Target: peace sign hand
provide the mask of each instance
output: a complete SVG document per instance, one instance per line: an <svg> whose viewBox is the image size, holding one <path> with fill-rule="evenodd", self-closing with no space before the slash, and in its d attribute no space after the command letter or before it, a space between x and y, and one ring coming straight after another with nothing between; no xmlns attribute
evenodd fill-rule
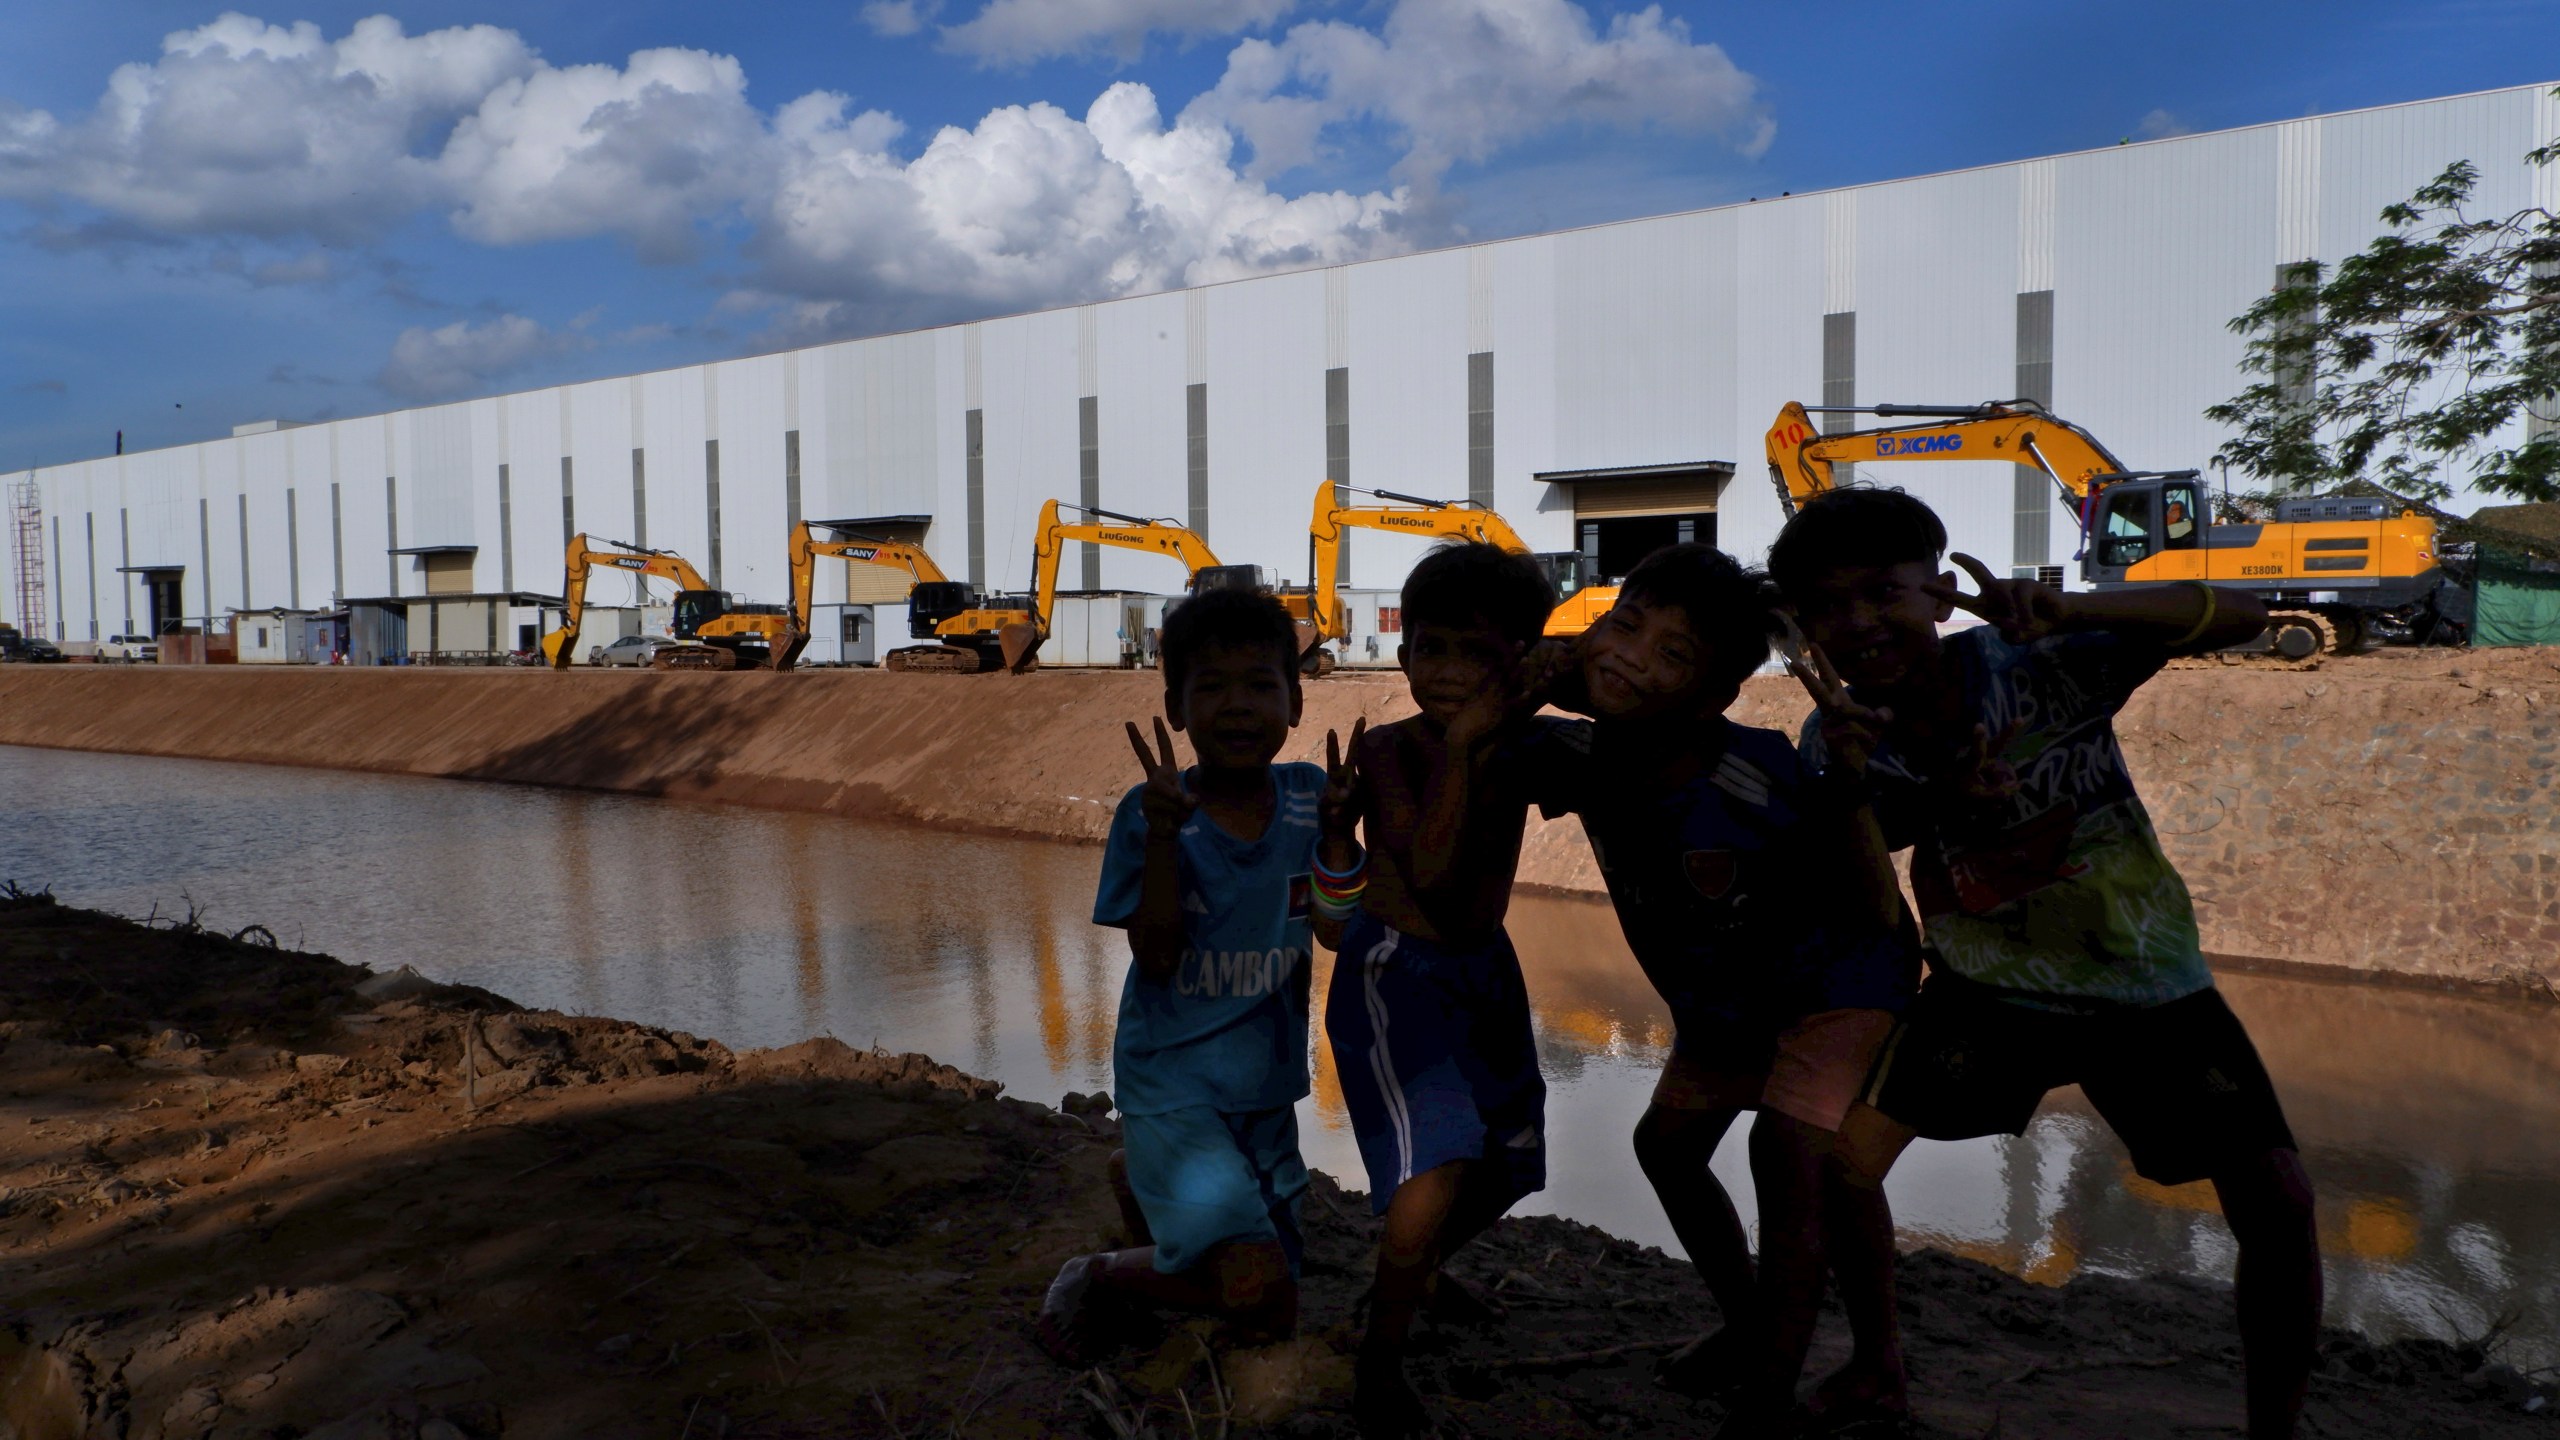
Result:
<svg viewBox="0 0 2560 1440"><path fill-rule="evenodd" d="M2012 720L1995 737L1984 723L1974 725L1970 752L1958 751L1952 780L1959 797L1977 805L1990 805L2008 801L2018 790L2021 782L2015 770L2003 756L2021 731L2020 721Z"/></svg>
<svg viewBox="0 0 2560 1440"><path fill-rule="evenodd" d="M1973 614L1997 628L2003 639L2013 644L2024 644L2056 632L2072 615L2072 601L2063 591L2031 580L2000 580L1975 557L1959 552L1948 557L1972 577L1981 593L1969 596L1942 580L1922 586L1925 592L1946 603Z"/></svg>
<svg viewBox="0 0 2560 1440"><path fill-rule="evenodd" d="M1161 717L1154 722L1156 740L1161 749L1161 757L1149 745L1134 721L1126 723L1126 732L1147 779L1140 801L1151 834L1162 836L1176 835L1200 802L1186 790L1170 733Z"/></svg>
<svg viewBox="0 0 2560 1440"><path fill-rule="evenodd" d="M1357 754L1365 735L1366 721L1364 717L1355 720L1347 747L1339 741L1335 732L1328 730L1326 740L1326 786L1319 798L1319 826L1326 837L1350 842L1363 810L1363 789Z"/></svg>
<svg viewBox="0 0 2560 1440"><path fill-rule="evenodd" d="M1859 705L1817 645L1802 635L1791 617L1780 614L1785 633L1779 647L1786 667L1803 685L1818 707L1825 754L1838 766L1854 774L1863 774L1892 720L1891 710Z"/></svg>

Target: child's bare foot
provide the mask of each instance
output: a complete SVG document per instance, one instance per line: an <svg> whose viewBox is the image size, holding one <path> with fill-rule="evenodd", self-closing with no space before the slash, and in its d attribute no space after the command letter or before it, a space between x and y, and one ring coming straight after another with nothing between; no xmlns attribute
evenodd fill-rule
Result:
<svg viewBox="0 0 2560 1440"><path fill-rule="evenodd" d="M1855 1360L1821 1381L1804 1407L1814 1433L1826 1435L1855 1434L1892 1434L1908 1425L1910 1414L1906 1380L1898 1367L1881 1367Z"/></svg>
<svg viewBox="0 0 2560 1440"><path fill-rule="evenodd" d="M1742 1382L1745 1359L1743 1335L1730 1323L1712 1332L1702 1334L1661 1360L1654 1369L1657 1384L1693 1398L1711 1398L1730 1390Z"/></svg>
<svg viewBox="0 0 2560 1440"><path fill-rule="evenodd" d="M1400 1358L1374 1359L1364 1357L1356 1363L1352 1409L1356 1430L1363 1440L1413 1440L1433 1434L1435 1429L1423 1402L1406 1377Z"/></svg>
<svg viewBox="0 0 2560 1440"><path fill-rule="evenodd" d="M1094 1364L1108 1349L1109 1335L1094 1286L1111 1259L1106 1254L1076 1256L1063 1265L1045 1295L1035 1328L1035 1337L1043 1349L1060 1364L1081 1368Z"/></svg>

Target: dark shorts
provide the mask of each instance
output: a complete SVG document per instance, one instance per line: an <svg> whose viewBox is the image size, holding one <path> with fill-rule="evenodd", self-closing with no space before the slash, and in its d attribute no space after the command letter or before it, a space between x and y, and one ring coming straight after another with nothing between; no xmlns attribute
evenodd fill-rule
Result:
<svg viewBox="0 0 2560 1440"><path fill-rule="evenodd" d="M1883 1047L1861 1099L1929 1140L1959 1140L1999 1133L2022 1134L2047 1091L2074 1083L2126 1145L2138 1173L2157 1184L2197 1181L2270 1151L2297 1148L2274 1088L2246 1031L2217 991L2209 989L2159 1006L2085 1014L2043 1010L2008 1001L1989 989L1944 974L1932 976Z"/></svg>
<svg viewBox="0 0 2560 1440"><path fill-rule="evenodd" d="M1371 1186L1371 1206L1382 1214L1402 1182L1453 1161L1485 1162L1511 1202L1544 1187L1544 1090L1520 964L1506 935L1475 950L1450 950L1387 927L1364 910L1347 922L1328 994L1325 1023L1348 1113Z"/></svg>

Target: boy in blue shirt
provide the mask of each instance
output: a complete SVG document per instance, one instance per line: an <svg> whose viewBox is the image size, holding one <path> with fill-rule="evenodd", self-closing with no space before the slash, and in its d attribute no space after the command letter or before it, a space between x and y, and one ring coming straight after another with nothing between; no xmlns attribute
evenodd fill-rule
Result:
<svg viewBox="0 0 2560 1440"><path fill-rule="evenodd" d="M2113 716L2173 655L2246 641L2265 627L2266 611L2249 593L2192 583L2083 594L1995 576L1968 555L1952 556L1979 586L1968 595L1939 567L1947 532L1926 504L1897 490L1845 489L1813 500L1789 521L1769 555L1772 574L1862 703L1891 713L1868 767L1887 836L1909 847L1931 972L1842 1128L1837 1155L1854 1183L1876 1187L1910 1141L2022 1132L2048 1090L2075 1083L2128 1147L2136 1171L2158 1184L2212 1181L2240 1253L2236 1287L2251 1437L2291 1436L2313 1362L2323 1288L2310 1184L2272 1084L2244 1029L2214 989L2187 889L2162 850L2113 733ZM1987 623L1943 638L1936 627L1960 607Z"/></svg>
<svg viewBox="0 0 2560 1440"><path fill-rule="evenodd" d="M1439 1271L1447 1255L1545 1183L1544 1099L1521 968L1502 925L1525 824L1533 766L1522 763L1558 722L1528 718L1523 663L1552 609L1554 594L1531 558L1484 544L1451 544L1434 549L1410 573L1401 595L1404 640L1397 651L1420 715L1373 729L1356 747L1369 865L1359 911L1346 921L1326 1005L1326 1028L1376 1209L1385 1219L1367 1329L1355 1364L1354 1415L1363 1436L1414 1434L1429 1421L1402 1370L1411 1321L1427 1305L1445 1316L1467 1300Z"/></svg>
<svg viewBox="0 0 2560 1440"><path fill-rule="evenodd" d="M1152 748L1132 721L1127 731L1147 778L1120 801L1107 843L1093 920L1127 930L1134 960L1124 984L1114 1048L1114 1082L1123 1123L1125 1180L1152 1244L1068 1260L1045 1296L1036 1333L1061 1363L1088 1365L1111 1346L1107 1311L1136 1304L1222 1316L1248 1341L1284 1338L1297 1323L1298 1203L1309 1181L1297 1144L1294 1103L1309 1092L1307 1014L1319 873L1334 894L1359 883L1352 773L1328 734L1328 766L1271 763L1301 715L1296 631L1286 611L1267 594L1210 590L1168 613L1162 639L1167 711ZM1189 737L1198 764L1179 767L1166 722Z"/></svg>
<svg viewBox="0 0 2560 1440"><path fill-rule="evenodd" d="M1776 622L1763 580L1706 544L1678 544L1652 553L1624 581L1617 605L1582 638L1579 669L1559 678L1556 703L1597 717L1579 741L1587 755L1556 747L1538 789L1545 811L1580 815L1631 950L1672 1011L1675 1046L1634 1137L1639 1161L1725 1323L1665 1363L1663 1381L1692 1394L1738 1386L1727 1434L1751 1433L1790 1411L1829 1271L1837 1273L1856 1343L1850 1365L1824 1385L1825 1397L1868 1396L1867 1413L1901 1409L1901 1365L1891 1310L1892 1221L1881 1192L1826 1181L1824 1159L1870 1065L1917 980L1918 950L1860 775L1882 721L1825 679L1818 652L1789 662L1817 699L1836 762L1829 774L1807 768L1790 737L1725 719L1743 681L1767 659ZM1762 1238L1757 1273L1738 1213L1708 1163L1743 1110L1758 1110L1749 1145Z"/></svg>

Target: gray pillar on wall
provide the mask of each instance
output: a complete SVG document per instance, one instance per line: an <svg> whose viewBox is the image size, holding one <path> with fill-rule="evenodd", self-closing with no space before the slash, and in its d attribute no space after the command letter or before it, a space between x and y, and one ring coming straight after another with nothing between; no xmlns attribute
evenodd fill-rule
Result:
<svg viewBox="0 0 2560 1440"><path fill-rule="evenodd" d="M66 638L67 618L63 601L62 580L63 574L61 538L61 517L57 514L53 519L53 574L55 591L54 600L54 640L60 641Z"/></svg>
<svg viewBox="0 0 2560 1440"><path fill-rule="evenodd" d="M121 633L130 634L135 631L132 616L132 581L129 526L129 509L120 508L119 517L121 556L119 577L123 603L124 624Z"/></svg>
<svg viewBox="0 0 2560 1440"><path fill-rule="evenodd" d="M200 498L199 503L200 593L202 601L202 616L206 631L210 631L214 606L210 554L209 500Z"/></svg>
<svg viewBox="0 0 2560 1440"><path fill-rule="evenodd" d="M85 568L89 592L89 639L94 642L99 638L95 543L94 511L85 513L87 560Z"/></svg>
<svg viewBox="0 0 2560 1440"><path fill-rule="evenodd" d="M786 529L796 529L802 518L802 488L801 433L797 428L784 433L785 486L786 492Z"/></svg>
<svg viewBox="0 0 2560 1440"><path fill-rule="evenodd" d="M343 545L343 525L340 484L333 482L330 487L331 538L333 570L332 606L342 605L345 598L345 587Z"/></svg>
<svg viewBox="0 0 2560 1440"><path fill-rule="evenodd" d="M388 551L387 560L389 582L386 593L396 599L400 594L399 554L399 538L397 518L396 477L386 477L386 503Z"/></svg>
<svg viewBox="0 0 2560 1440"><path fill-rule="evenodd" d="M560 462L562 516L563 527L561 541L564 548L574 539L577 533L574 511L574 470L572 456L562 455Z"/></svg>
<svg viewBox="0 0 2560 1440"><path fill-rule="evenodd" d="M647 531L645 448L635 446L631 452L631 470L635 535L632 542L645 550L648 546Z"/></svg>
<svg viewBox="0 0 2560 1440"><path fill-rule="evenodd" d="M1348 366L1337 366L1326 369L1324 379L1326 474L1335 484L1334 501L1336 505L1349 505L1351 480ZM1345 529L1337 545L1337 581L1344 586L1351 585L1352 536ZM1307 579L1313 584L1312 569Z"/></svg>
<svg viewBox="0 0 2560 1440"><path fill-rule="evenodd" d="M2015 390L2019 398L2049 407L2052 401L2053 291L2022 292L2016 297ZM2035 572L2048 565L2051 557L2051 521L2054 498L2053 481L2033 465L2019 465L2014 470L2013 575L2018 578L2036 578Z"/></svg>
<svg viewBox="0 0 2560 1440"><path fill-rule="evenodd" d="M1823 405L1846 406L1855 404L1856 378L1856 312L1842 311L1823 315ZM1856 417L1846 413L1826 413L1821 420L1824 434L1840 433L1856 427ZM1855 466L1844 462L1835 468L1835 484L1844 485L1854 482Z"/></svg>
<svg viewBox="0 0 2560 1440"><path fill-rule="evenodd" d="M705 441L707 523L709 579L715 589L722 585L722 549L719 446L717 438Z"/></svg>
<svg viewBox="0 0 2560 1440"><path fill-rule="evenodd" d="M1494 354L1486 350L1467 355L1468 431L1468 498L1479 507L1493 508L1495 500L1494 465Z"/></svg>
<svg viewBox="0 0 2560 1440"><path fill-rule="evenodd" d="M299 585L297 489L289 486L285 492L288 550L289 606L297 610L301 608Z"/></svg>
<svg viewBox="0 0 2560 1440"><path fill-rule="evenodd" d="M503 462L498 466L499 542L501 566L501 590L510 593L514 591L511 504L511 466Z"/></svg>
<svg viewBox="0 0 2560 1440"><path fill-rule="evenodd" d="M1091 394L1079 398L1079 503L1089 510L1101 505L1098 446L1098 398ZM1101 554L1099 545L1085 541L1080 546L1080 576L1082 590L1093 591L1101 589Z"/></svg>
<svg viewBox="0 0 2560 1440"><path fill-rule="evenodd" d="M249 524L247 497L245 493L237 495L237 504L239 527L241 572L240 609L245 610L252 608L251 592Z"/></svg>
<svg viewBox="0 0 2560 1440"><path fill-rule="evenodd" d="M1187 523L1193 531L1206 538L1210 523L1208 433L1208 386L1204 381L1186 385L1187 493Z"/></svg>
<svg viewBox="0 0 2560 1440"><path fill-rule="evenodd" d="M983 412L982 408L969 408L964 414L965 444L966 560L970 583L983 587L988 584L985 557L985 498L984 493Z"/></svg>

